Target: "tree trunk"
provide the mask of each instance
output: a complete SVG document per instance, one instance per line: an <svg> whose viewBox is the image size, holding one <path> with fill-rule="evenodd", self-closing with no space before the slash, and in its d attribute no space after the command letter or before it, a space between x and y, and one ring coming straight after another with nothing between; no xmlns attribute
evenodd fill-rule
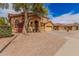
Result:
<svg viewBox="0 0 79 59"><path fill-rule="evenodd" d="M23 30L23 34L25 34L26 36L27 32L27 22L28 24L27 12L24 12L25 15L23 16L25 17L24 22Z"/></svg>

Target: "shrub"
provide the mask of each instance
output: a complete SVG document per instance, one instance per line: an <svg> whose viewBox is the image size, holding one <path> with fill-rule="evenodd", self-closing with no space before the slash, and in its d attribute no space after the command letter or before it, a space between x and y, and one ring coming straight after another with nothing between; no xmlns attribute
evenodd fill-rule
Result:
<svg viewBox="0 0 79 59"><path fill-rule="evenodd" d="M1 25L0 28L0 37L7 37L12 36L12 30L11 26L5 25Z"/></svg>
<svg viewBox="0 0 79 59"><path fill-rule="evenodd" d="M0 17L0 25L4 25L5 23L5 21L3 17Z"/></svg>

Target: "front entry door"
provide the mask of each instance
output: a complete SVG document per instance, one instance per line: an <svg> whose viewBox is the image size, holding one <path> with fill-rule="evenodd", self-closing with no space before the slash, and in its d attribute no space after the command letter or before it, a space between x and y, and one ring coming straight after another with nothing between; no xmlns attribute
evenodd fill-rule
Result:
<svg viewBox="0 0 79 59"><path fill-rule="evenodd" d="M15 24L16 32L17 32L21 33L23 29L23 26L24 22L22 21L21 23L19 20L15 20Z"/></svg>
<svg viewBox="0 0 79 59"><path fill-rule="evenodd" d="M35 21L35 32L38 32L39 30L39 25L38 21Z"/></svg>

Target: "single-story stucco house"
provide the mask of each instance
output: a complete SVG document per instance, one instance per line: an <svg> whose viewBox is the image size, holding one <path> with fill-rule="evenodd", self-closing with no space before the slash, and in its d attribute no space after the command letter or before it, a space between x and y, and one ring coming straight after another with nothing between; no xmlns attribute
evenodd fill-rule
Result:
<svg viewBox="0 0 79 59"><path fill-rule="evenodd" d="M47 17L44 16L40 17L37 15L33 13L28 13L27 15L29 22L28 28L28 32L41 32L52 31L53 29L53 24L51 20ZM25 19L25 15L22 11L22 13L16 14L9 13L8 16L10 24L11 22L12 27L12 31L15 32L22 32L23 31L23 27Z"/></svg>

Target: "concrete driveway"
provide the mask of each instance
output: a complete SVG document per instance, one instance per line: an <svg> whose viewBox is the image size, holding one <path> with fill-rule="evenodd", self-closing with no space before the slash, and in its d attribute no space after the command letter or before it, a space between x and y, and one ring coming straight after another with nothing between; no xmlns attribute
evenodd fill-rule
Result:
<svg viewBox="0 0 79 59"><path fill-rule="evenodd" d="M58 56L79 56L79 32L75 32L74 34L70 35L69 35L65 37L67 41L62 47L62 49L61 47L55 55Z"/></svg>
<svg viewBox="0 0 79 59"><path fill-rule="evenodd" d="M54 56L52 55L57 56L77 56L78 55L79 57L79 31L73 31L69 32L63 31L52 31L54 32L40 33L30 33L27 35L19 34L19 35L16 39L12 41L10 45L6 47L6 49L0 53L0 55L2 55L5 56L3 55L9 56L7 55L12 56L19 56L17 55L22 56Z"/></svg>
<svg viewBox="0 0 79 59"><path fill-rule="evenodd" d="M49 32L51 33L47 32L49 33L31 33L27 35L20 34L6 49L1 53L0 54L1 55L10 55L14 56L18 55L25 56L23 55L28 56L53 56L58 50L58 49L62 47L62 46L66 41L64 38L59 35L54 34L54 32Z"/></svg>

